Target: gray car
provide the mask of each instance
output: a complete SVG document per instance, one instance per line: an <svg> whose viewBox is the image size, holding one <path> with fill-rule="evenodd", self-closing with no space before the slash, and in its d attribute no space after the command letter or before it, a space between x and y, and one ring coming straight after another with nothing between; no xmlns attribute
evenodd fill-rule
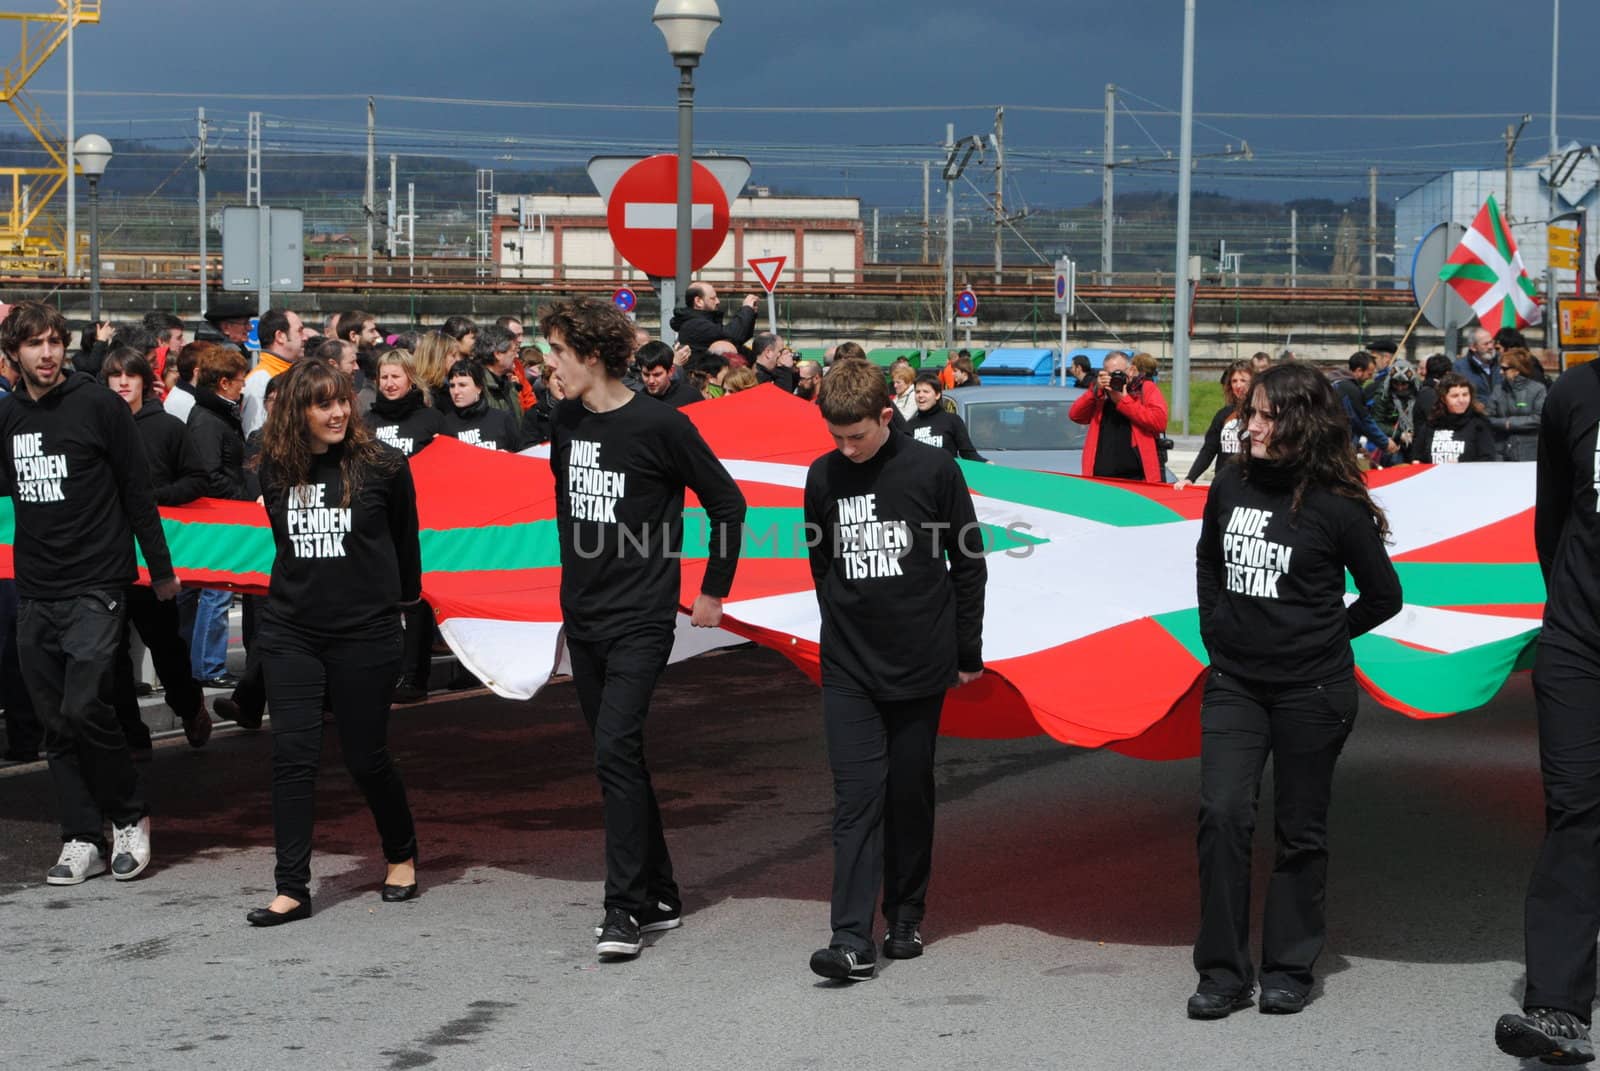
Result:
<svg viewBox="0 0 1600 1071"><path fill-rule="evenodd" d="M995 385L958 388L943 395L954 403L978 451L996 465L1076 475L1082 472L1082 454L1087 428L1072 422L1068 415L1072 402L1084 392L1081 388L1046 385Z"/></svg>

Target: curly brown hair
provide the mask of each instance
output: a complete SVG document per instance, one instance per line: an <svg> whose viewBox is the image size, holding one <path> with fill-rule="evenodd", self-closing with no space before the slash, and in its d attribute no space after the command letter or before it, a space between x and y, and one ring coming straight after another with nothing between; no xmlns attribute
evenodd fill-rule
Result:
<svg viewBox="0 0 1600 1071"><path fill-rule="evenodd" d="M1471 401L1468 409L1483 413L1487 411L1484 405L1478 398L1476 389L1471 380L1459 373L1451 372L1441 377L1436 385L1437 397L1434 405L1428 417L1430 423L1436 423L1448 414L1447 395L1451 389L1464 387L1468 390Z"/></svg>
<svg viewBox="0 0 1600 1071"><path fill-rule="evenodd" d="M397 451L387 450L356 415L353 381L319 360L300 360L280 376L281 381L262 435L261 469L270 473L272 490L280 492L307 482L313 457L306 415L312 406L343 399L351 407L340 461L342 489L340 507L348 507L362 485L364 473L372 469L386 476L407 462Z"/></svg>
<svg viewBox="0 0 1600 1071"><path fill-rule="evenodd" d="M635 327L612 303L590 298L557 302L539 309L541 334L551 340L553 331L559 333L568 350L579 359L598 357L608 376L618 380L625 375L636 348Z"/></svg>
<svg viewBox="0 0 1600 1071"><path fill-rule="evenodd" d="M1267 449L1269 459L1292 466L1296 470L1291 512L1297 515L1309 490L1317 487L1364 505L1381 537L1387 539L1390 530L1384 511L1372 500L1351 443L1350 424L1340 400L1325 376L1314 368L1299 362L1275 365L1255 376L1249 397L1239 413L1248 422L1255 412L1257 392L1263 393L1271 410L1273 426ZM1248 480L1250 451L1241 451L1238 463L1244 464Z"/></svg>

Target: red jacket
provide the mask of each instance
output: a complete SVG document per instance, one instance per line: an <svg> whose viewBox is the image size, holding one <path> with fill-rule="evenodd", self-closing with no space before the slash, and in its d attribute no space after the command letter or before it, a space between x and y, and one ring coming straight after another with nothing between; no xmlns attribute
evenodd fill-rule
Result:
<svg viewBox="0 0 1600 1071"><path fill-rule="evenodd" d="M1165 431L1168 420L1168 405L1156 383L1145 380L1140 383L1138 398L1127 392L1117 404L1120 411L1131 422L1133 444L1142 461L1145 481L1156 483L1164 482L1155 439ZM1090 425L1083 451L1083 476L1093 476L1103 404L1112 398L1109 392L1102 397L1091 388L1075 400L1069 412L1070 419L1077 423Z"/></svg>

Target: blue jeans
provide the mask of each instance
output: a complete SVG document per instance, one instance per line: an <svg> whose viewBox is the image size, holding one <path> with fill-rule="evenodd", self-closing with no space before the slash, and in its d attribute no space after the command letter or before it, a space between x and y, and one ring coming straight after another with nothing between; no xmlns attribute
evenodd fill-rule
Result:
<svg viewBox="0 0 1600 1071"><path fill-rule="evenodd" d="M192 675L197 680L208 680L223 676L226 672L226 660L229 634L228 615L232 600L232 593L225 590L201 589L198 594L190 652Z"/></svg>

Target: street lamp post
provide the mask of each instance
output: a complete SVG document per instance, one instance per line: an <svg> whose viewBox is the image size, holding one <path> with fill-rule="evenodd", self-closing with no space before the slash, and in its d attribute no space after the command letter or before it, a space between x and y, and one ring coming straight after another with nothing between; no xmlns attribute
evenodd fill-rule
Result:
<svg viewBox="0 0 1600 1071"><path fill-rule="evenodd" d="M113 155L112 146L105 138L97 134L86 134L76 140L72 154L89 183L90 235L90 281L91 323L100 323L100 269L98 211L98 183Z"/></svg>
<svg viewBox="0 0 1600 1071"><path fill-rule="evenodd" d="M692 239L693 72L705 50L709 37L722 21L716 0L658 0L652 20L662 33L679 74L678 99L677 201L676 208L675 276L672 295L662 295L662 331L665 336L675 303L685 302L691 271Z"/></svg>

